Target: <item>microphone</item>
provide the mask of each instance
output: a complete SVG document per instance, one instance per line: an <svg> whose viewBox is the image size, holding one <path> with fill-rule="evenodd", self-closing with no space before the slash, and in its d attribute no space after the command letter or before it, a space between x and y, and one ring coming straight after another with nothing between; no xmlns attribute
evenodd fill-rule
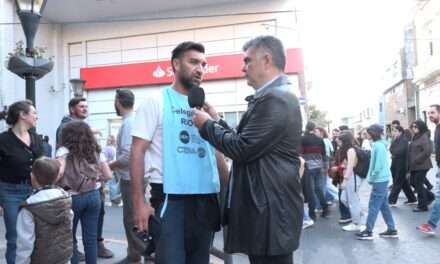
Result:
<svg viewBox="0 0 440 264"><path fill-rule="evenodd" d="M193 107L200 109L202 108L205 102L205 93L202 87L195 86L191 88L188 95L188 103L191 108L195 108Z"/></svg>

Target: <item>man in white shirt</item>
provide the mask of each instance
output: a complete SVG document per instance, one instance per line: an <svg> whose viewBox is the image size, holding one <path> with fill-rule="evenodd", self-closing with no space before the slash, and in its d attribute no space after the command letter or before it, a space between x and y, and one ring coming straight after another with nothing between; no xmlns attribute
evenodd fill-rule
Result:
<svg viewBox="0 0 440 264"><path fill-rule="evenodd" d="M216 163L220 166L226 166L222 155L215 156L215 150L205 141L201 138L191 120L191 109L187 102L187 95L192 87L200 85L207 63L204 52L204 48L201 44L192 42L183 42L174 49L172 55L172 63L175 79L171 87L166 87L154 97L148 98L137 110L134 127L132 132L133 140L130 165L133 201L134 222L137 228L142 231L148 229L148 221L153 214L161 217L160 237L156 243L156 256L155 263L164 264L184 263L189 264L209 264L209 251L215 231L219 230L220 224L219 209L216 196L219 190L219 181ZM156 210L144 201L144 190L141 185L145 174L153 185L163 183L165 202L155 206ZM159 190L152 189L153 199ZM171 132L172 136L164 138L164 134ZM175 162L170 165L170 158ZM180 133L174 134L177 128Z"/></svg>

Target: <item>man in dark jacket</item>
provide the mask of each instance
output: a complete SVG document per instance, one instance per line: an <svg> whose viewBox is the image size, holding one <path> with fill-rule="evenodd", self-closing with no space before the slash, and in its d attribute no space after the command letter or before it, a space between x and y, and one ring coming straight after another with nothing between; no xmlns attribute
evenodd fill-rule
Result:
<svg viewBox="0 0 440 264"><path fill-rule="evenodd" d="M248 108L235 131L210 118L207 113L194 109L193 118L194 123L200 130L201 136L226 155L233 160L232 171L229 183L224 221L229 228L225 244L225 250L230 253L243 253L248 255L251 264L293 263L293 251L298 248L303 216L303 200L299 172L299 158L298 151L301 133L301 116L298 100L291 92L289 80L283 73L285 62L284 48L279 40L271 36L262 36L249 41L243 48L245 53L243 70L249 85L256 90L255 95L247 96ZM215 110L205 109L209 112Z"/></svg>

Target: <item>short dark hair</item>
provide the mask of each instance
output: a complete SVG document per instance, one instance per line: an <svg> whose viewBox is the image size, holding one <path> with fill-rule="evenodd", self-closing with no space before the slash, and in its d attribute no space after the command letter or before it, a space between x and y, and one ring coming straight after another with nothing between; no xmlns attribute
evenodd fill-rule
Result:
<svg viewBox="0 0 440 264"><path fill-rule="evenodd" d="M45 142L49 142L49 136L45 135L43 139Z"/></svg>
<svg viewBox="0 0 440 264"><path fill-rule="evenodd" d="M58 160L45 157L44 157L37 159L34 163L32 167L32 173L35 177L35 178L39 185L43 186L48 185L50 185L54 184L56 180L59 173L60 168L60 164Z"/></svg>
<svg viewBox="0 0 440 264"><path fill-rule="evenodd" d="M135 101L135 97L132 91L131 91L127 89L117 89L116 92L116 98L121 105L123 107L127 109L132 109Z"/></svg>
<svg viewBox="0 0 440 264"><path fill-rule="evenodd" d="M339 127L339 131L342 131L340 132L344 131L349 130L349 127L346 125L342 125L340 126Z"/></svg>
<svg viewBox="0 0 440 264"><path fill-rule="evenodd" d="M373 141L377 141L382 138L381 137L383 133L383 129L380 125L376 124L373 124L367 128L367 132L371 137Z"/></svg>
<svg viewBox="0 0 440 264"><path fill-rule="evenodd" d="M394 120L390 123L393 125L397 125L400 126L400 121L398 120Z"/></svg>
<svg viewBox="0 0 440 264"><path fill-rule="evenodd" d="M435 108L438 113L440 113L440 105L438 104L434 104L430 105L430 107Z"/></svg>
<svg viewBox="0 0 440 264"><path fill-rule="evenodd" d="M173 49L172 54L171 61L173 61L175 59L181 58L186 51L193 50L197 51L201 53L205 53L205 49L203 45L200 43L190 41L186 41L179 44Z"/></svg>
<svg viewBox="0 0 440 264"><path fill-rule="evenodd" d="M273 36L268 35L264 36L259 36L255 38L250 40L244 44L243 49L246 52L249 48L261 49L268 53L272 56L273 64L278 70L284 71L286 63L286 57L285 50L281 41L277 38Z"/></svg>
<svg viewBox="0 0 440 264"><path fill-rule="evenodd" d="M12 126L16 124L18 122L20 115L22 112L26 114L30 113L31 108L33 105L32 101L28 100L21 100L23 101L18 101L9 106L8 109L6 121L7 124Z"/></svg>
<svg viewBox="0 0 440 264"><path fill-rule="evenodd" d="M86 102L86 99L82 97L75 97L70 100L68 105L69 109L69 113L71 113L71 109L73 108L81 102Z"/></svg>
<svg viewBox="0 0 440 264"><path fill-rule="evenodd" d="M308 123L307 121L306 128L305 126L306 131L313 131L316 127L315 123L310 121Z"/></svg>

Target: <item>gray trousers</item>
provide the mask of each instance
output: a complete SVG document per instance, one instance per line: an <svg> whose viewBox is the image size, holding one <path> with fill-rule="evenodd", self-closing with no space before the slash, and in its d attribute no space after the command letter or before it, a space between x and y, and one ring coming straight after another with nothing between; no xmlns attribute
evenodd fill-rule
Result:
<svg viewBox="0 0 440 264"><path fill-rule="evenodd" d="M126 180L120 179L120 188L123 204L123 220L127 241L128 242L127 255L129 261L136 261L141 260L143 253L145 250L145 244L140 240L136 236L135 232L133 232L133 207L131 187L131 182ZM146 185L144 182L144 186Z"/></svg>

